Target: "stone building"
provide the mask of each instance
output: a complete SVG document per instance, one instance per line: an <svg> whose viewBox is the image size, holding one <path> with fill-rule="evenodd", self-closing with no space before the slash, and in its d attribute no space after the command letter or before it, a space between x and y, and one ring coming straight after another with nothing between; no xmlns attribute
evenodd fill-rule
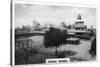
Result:
<svg viewBox="0 0 100 67"><path fill-rule="evenodd" d="M86 27L88 26L84 25L84 21L82 19L81 15L79 14L77 18L77 20L74 25L75 30L86 30L88 28Z"/></svg>

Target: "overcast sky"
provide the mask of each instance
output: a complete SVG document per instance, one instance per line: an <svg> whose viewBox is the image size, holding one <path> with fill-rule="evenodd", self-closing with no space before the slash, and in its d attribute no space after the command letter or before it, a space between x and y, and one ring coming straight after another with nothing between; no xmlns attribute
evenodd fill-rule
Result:
<svg viewBox="0 0 100 67"><path fill-rule="evenodd" d="M96 10L95 8L79 7L63 6L47 5L31 4L26 4L16 3L15 6L15 27L22 27L22 25L31 25L32 27L33 21L34 20L38 21L41 25L44 25L46 23L50 23L58 25L60 25L61 22L65 22L67 25L72 24L74 24L77 19L78 14L81 14L82 15L82 19L87 26L90 27L92 25L94 27L96 27Z"/></svg>

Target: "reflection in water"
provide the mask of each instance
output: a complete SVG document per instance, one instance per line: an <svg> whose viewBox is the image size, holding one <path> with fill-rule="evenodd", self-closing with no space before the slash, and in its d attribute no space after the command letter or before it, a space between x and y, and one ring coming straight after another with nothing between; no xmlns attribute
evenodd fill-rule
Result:
<svg viewBox="0 0 100 67"><path fill-rule="evenodd" d="M21 49L16 49L16 53L15 51L16 55L15 53L16 57L15 57L16 59L16 64L31 64L40 63L44 63L45 61L45 59L50 58L56 58L55 53L55 48L45 48L43 44L44 40L44 37L42 36L31 36L33 37L23 38L21 40L21 37L18 41L22 43L20 43ZM76 60L78 61L82 61L91 60L89 59L95 60L95 58L91 58L91 56L88 51L90 50L91 42L90 40L80 40L80 44L78 45L67 44L63 45L58 48L57 48L59 56L59 58L70 57L72 61ZM24 45L23 49L22 47L21 44L22 45ZM17 46L19 43L16 43Z"/></svg>
<svg viewBox="0 0 100 67"><path fill-rule="evenodd" d="M58 48L58 51L67 51L65 50L69 51L68 50L75 51L78 53L72 57L77 57L85 59L91 59L91 57L89 53L88 54L88 50L89 50L91 45L91 41L89 40L80 40L81 43L78 45L73 45L69 44L63 45ZM45 48L43 44L43 38L45 37L41 36L35 36L31 37L28 38L30 38L34 41L33 45L34 45L34 49L35 47L38 51L39 49L39 52L43 52L46 53L50 52L54 52L56 50L53 48ZM34 43L35 43L36 44L34 44Z"/></svg>

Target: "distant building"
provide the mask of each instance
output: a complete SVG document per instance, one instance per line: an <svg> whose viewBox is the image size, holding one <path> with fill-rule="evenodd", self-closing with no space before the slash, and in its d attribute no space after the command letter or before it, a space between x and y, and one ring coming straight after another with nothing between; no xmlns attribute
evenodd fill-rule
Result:
<svg viewBox="0 0 100 67"><path fill-rule="evenodd" d="M75 24L71 25L71 27L72 28L68 29L68 33L69 37L72 37L81 38L84 39L82 38L86 39L90 39L90 37L92 34L92 32L87 30L87 25L84 25L84 21L82 19L81 15L79 14L77 18L77 22L76 20Z"/></svg>
<svg viewBox="0 0 100 67"><path fill-rule="evenodd" d="M82 21L82 18L80 14L79 14L77 18L77 21L76 21L74 26L75 30L86 30L88 28L86 27L88 26L84 25L84 21Z"/></svg>
<svg viewBox="0 0 100 67"><path fill-rule="evenodd" d="M31 26L27 25L28 26L23 26L22 28L22 32L25 33L30 33L31 31Z"/></svg>

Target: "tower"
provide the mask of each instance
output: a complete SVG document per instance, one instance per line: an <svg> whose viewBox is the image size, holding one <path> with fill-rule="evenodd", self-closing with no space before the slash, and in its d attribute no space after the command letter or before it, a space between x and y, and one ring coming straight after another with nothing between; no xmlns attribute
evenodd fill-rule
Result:
<svg viewBox="0 0 100 67"><path fill-rule="evenodd" d="M82 19L80 13L77 18L79 20L81 20Z"/></svg>
<svg viewBox="0 0 100 67"><path fill-rule="evenodd" d="M77 21L75 23L75 28L74 26L75 30L85 30L86 29L86 25L84 25L84 21L82 20L82 16L79 14L77 17Z"/></svg>

